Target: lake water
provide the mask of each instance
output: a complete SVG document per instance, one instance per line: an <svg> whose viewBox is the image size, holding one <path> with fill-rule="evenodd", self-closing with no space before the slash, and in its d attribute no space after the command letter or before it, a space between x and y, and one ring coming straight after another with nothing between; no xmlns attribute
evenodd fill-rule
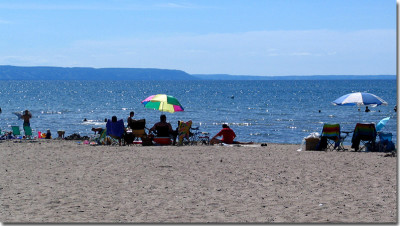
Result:
<svg viewBox="0 0 400 226"><path fill-rule="evenodd" d="M146 118L148 128L158 121L161 112L145 108L140 102L152 94L167 94L176 97L184 107L185 112L165 113L175 129L178 120L192 120L195 126L200 126L200 129L214 135L221 129L221 124L228 123L238 136L236 140L273 143L289 143L300 144L303 138L313 132L321 132L323 123L340 123L343 131L352 131L357 122L373 122L377 123L383 118L391 116L390 121L383 131L393 133L395 142L397 135L397 119L396 114L393 110L397 100L397 91L396 80L378 80L302 81L215 81L207 80L205 81L46 81L0 81L0 106L2 110L0 117L0 129L5 130L11 130L11 125L18 125L22 127L22 123L13 112L20 112L28 108L32 113L31 126L36 132L50 129L55 136L57 130L65 130L67 135L74 133L85 135L93 134L91 127L105 127L104 119L115 115L119 118L124 118L125 124L130 111L135 111L135 119ZM390 105L371 108L371 112L365 113L362 106L360 113L356 106L335 106L330 103L344 94L361 91L372 93L384 99ZM85 117L88 121L84 122Z"/></svg>

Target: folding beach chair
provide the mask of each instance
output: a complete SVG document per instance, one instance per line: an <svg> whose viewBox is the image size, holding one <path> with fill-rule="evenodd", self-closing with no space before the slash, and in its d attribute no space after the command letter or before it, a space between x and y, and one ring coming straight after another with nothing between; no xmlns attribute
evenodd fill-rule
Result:
<svg viewBox="0 0 400 226"><path fill-rule="evenodd" d="M183 145L183 140L186 139L188 143L190 143L189 136L190 130L192 123L191 119L190 121L186 122L181 121L179 124L178 129L178 145Z"/></svg>
<svg viewBox="0 0 400 226"><path fill-rule="evenodd" d="M320 139L321 139L319 145L319 149L325 150L329 150L334 151L332 150L337 149L339 150L341 146L340 145L341 141L340 132L340 125L338 124L324 124L323 127Z"/></svg>
<svg viewBox="0 0 400 226"><path fill-rule="evenodd" d="M205 132L199 131L199 126L197 127L191 127L190 130L189 134L190 138L190 141L192 145L196 145L200 144L209 145L210 140L208 132Z"/></svg>
<svg viewBox="0 0 400 226"><path fill-rule="evenodd" d="M20 136L21 134L21 132L19 126L11 126L12 128L12 134L15 136Z"/></svg>
<svg viewBox="0 0 400 226"><path fill-rule="evenodd" d="M32 139L32 128L29 126L24 126L23 129L24 129L25 137L28 139Z"/></svg>
<svg viewBox="0 0 400 226"><path fill-rule="evenodd" d="M107 121L106 126L107 130L106 133L108 137L107 137L111 144L111 145L115 145L117 144L121 145L121 144L125 130L124 124L122 119L121 119L116 122L113 122L110 120Z"/></svg>
<svg viewBox="0 0 400 226"><path fill-rule="evenodd" d="M4 140L8 138L7 137L5 133L0 129L0 140Z"/></svg>
<svg viewBox="0 0 400 226"><path fill-rule="evenodd" d="M133 120L131 124L132 133L134 137L135 140L140 140L138 139L146 138L147 137L147 133L145 131L146 120L145 119L142 119L138 120Z"/></svg>
<svg viewBox="0 0 400 226"><path fill-rule="evenodd" d="M106 138L107 134L106 136L107 129L106 128L102 130L100 134L95 135L90 138L90 141L92 141L99 145L103 145L106 144Z"/></svg>
<svg viewBox="0 0 400 226"><path fill-rule="evenodd" d="M375 142L377 134L375 127L375 124L371 123L357 123L355 128L354 131L352 139L352 145L351 147L355 149L355 151L366 149L366 147L371 147L369 148L371 151L375 151ZM360 149L360 142L361 142L363 146L362 145Z"/></svg>

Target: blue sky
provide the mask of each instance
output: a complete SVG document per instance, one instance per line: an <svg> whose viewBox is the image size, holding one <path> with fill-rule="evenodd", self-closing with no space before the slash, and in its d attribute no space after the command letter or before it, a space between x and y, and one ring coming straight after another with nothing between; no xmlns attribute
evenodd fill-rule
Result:
<svg viewBox="0 0 400 226"><path fill-rule="evenodd" d="M192 74L274 75L372 75L396 73L396 0L216 0L177 1L147 0L56 0L1 0L0 5L0 65L36 66L91 67L101 68L111 67L180 69Z"/></svg>

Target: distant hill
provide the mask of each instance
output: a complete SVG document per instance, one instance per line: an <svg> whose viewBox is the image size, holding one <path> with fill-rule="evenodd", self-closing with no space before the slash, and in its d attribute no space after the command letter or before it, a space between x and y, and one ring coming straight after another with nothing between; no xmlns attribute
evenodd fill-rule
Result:
<svg viewBox="0 0 400 226"><path fill-rule="evenodd" d="M302 76L262 76L240 75L216 74L192 74L193 76L201 79L212 80L396 80L396 75L324 75Z"/></svg>
<svg viewBox="0 0 400 226"><path fill-rule="evenodd" d="M136 68L100 68L100 69L85 67L30 67L8 66L0 66L0 80L193 80L199 79L183 71L179 70L158 69Z"/></svg>
<svg viewBox="0 0 400 226"><path fill-rule="evenodd" d="M38 66L34 67L22 66L13 66L5 65L0 67L0 80L388 80L395 80L397 75L350 75L346 76L342 75L328 75L298 76L263 76L241 75L217 74L189 74L181 70L160 69L152 68L105 68L75 67L54 67Z"/></svg>

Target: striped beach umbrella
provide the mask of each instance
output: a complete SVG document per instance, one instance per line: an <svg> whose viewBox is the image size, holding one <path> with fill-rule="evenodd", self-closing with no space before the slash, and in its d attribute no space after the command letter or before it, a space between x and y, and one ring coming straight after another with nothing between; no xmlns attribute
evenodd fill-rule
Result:
<svg viewBox="0 0 400 226"><path fill-rule="evenodd" d="M148 97L140 103L144 104L145 108L154 109L164 112L168 112L173 113L179 111L184 111L183 107L182 106L178 100L174 97L169 95L163 94L156 94L158 95L153 95Z"/></svg>
<svg viewBox="0 0 400 226"><path fill-rule="evenodd" d="M379 97L373 94L362 92L355 92L357 93L352 93L344 95L332 102L335 105L354 105L361 106L363 105L370 106L374 107L380 105L388 105L388 103Z"/></svg>
<svg viewBox="0 0 400 226"><path fill-rule="evenodd" d="M379 105L388 105L388 103L381 98L373 94L362 92L354 92L356 93L352 93L344 95L332 102L332 104L340 106L357 106L359 107L364 105L367 106L375 107ZM359 122L361 119L361 113L359 108Z"/></svg>

